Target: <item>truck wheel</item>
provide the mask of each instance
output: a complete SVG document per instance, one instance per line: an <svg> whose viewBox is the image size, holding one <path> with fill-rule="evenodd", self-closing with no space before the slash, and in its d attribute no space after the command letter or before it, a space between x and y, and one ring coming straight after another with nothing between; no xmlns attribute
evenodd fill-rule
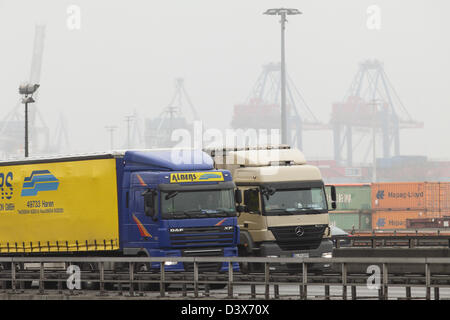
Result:
<svg viewBox="0 0 450 320"><path fill-rule="evenodd" d="M135 285L135 289L139 291L160 291L160 284L158 283L138 283L136 284ZM151 270L150 265L149 263L136 263L133 269L137 272L145 272ZM165 289L167 290L167 285L165 285Z"/></svg>
<svg viewBox="0 0 450 320"><path fill-rule="evenodd" d="M227 284L209 284L209 288L213 290L219 290L223 289L227 287Z"/></svg>
<svg viewBox="0 0 450 320"><path fill-rule="evenodd" d="M247 274L252 272L252 267L250 263L248 262L240 262L239 265L240 270L243 274ZM250 256L245 248L239 247L238 250L238 256L241 257L248 257Z"/></svg>
<svg viewBox="0 0 450 320"><path fill-rule="evenodd" d="M240 264L239 262L239 267L241 272L244 274L249 274L251 271L251 267L249 263L247 262L241 262Z"/></svg>

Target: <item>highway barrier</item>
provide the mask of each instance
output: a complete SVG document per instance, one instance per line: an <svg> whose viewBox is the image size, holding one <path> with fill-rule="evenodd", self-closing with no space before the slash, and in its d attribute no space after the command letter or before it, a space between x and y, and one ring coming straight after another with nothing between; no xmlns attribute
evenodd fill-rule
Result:
<svg viewBox="0 0 450 320"><path fill-rule="evenodd" d="M163 297L179 299L190 298L194 299L215 297L223 299L326 299L393 299L388 290L392 288L403 288L403 299L439 299L441 289L450 287L450 273L435 272L436 267L441 270L450 270L450 258L283 258L213 257L116 258L102 257L58 257L38 258L10 257L0 259L1 268L0 275L0 298L14 299L24 295L33 295L34 298L51 294L66 299L75 296L89 296L89 292L95 292L94 298L107 297L112 299L141 297L149 299L154 299ZM232 263L256 263L262 265L262 272L245 274L233 270ZM224 263L229 265L228 272L206 272L202 270L204 263ZM177 272L167 271L167 267L176 262L193 264L192 272ZM392 268L399 265L418 265L422 267L421 272L411 273L395 273ZM160 271L149 271L141 267L150 263L159 263ZM424 295L412 295L412 289L424 288ZM368 266L363 271L352 272L352 266ZM282 271L278 271L278 266L290 266ZM328 264L329 268L316 268ZM322 292L317 293L318 287ZM339 290L336 295L336 286ZM308 293L312 289L314 293Z"/></svg>

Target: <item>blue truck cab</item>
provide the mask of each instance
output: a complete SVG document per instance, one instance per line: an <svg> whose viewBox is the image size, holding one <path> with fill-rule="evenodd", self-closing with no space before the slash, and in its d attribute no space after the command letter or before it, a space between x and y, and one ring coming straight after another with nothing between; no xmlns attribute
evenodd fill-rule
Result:
<svg viewBox="0 0 450 320"><path fill-rule="evenodd" d="M235 186L229 171L214 169L213 160L205 153L199 150L186 150L182 151L155 149L156 150L126 151L122 156L117 158L117 171L120 214L119 233L120 245L125 255L159 257L222 256L237 256L237 247L239 240L239 231L234 190ZM193 264L170 262L165 263L165 269L169 271L189 271L193 269ZM228 263L203 263L198 266L206 271L227 271ZM159 263L152 263L150 268L160 269ZM234 270L239 267L233 264Z"/></svg>

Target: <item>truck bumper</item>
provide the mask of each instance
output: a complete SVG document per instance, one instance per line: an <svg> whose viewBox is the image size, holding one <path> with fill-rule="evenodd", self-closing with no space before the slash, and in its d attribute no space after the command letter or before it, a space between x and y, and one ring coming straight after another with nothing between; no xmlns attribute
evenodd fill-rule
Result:
<svg viewBox="0 0 450 320"><path fill-rule="evenodd" d="M318 248L310 250L295 250L289 251L283 250L274 242L268 242L261 244L259 252L259 256L264 257L293 257L297 256L299 257L322 258L331 258L333 250L333 242L329 239L324 239ZM301 270L301 265L297 264L280 264L282 263L270 266L270 270L283 271L290 271ZM331 264L308 264L308 270L327 270L331 269Z"/></svg>
<svg viewBox="0 0 450 320"><path fill-rule="evenodd" d="M211 248L206 249L204 250L200 249L196 249L197 254L189 255L191 257L199 256L204 257L236 257L238 252L237 247L228 247L226 248L218 248L217 253L213 255L208 253L211 252ZM224 272L228 271L228 262L203 262L198 264L199 271L215 271ZM193 263L188 263L172 261L166 261L164 267L166 271L184 272L185 271L193 271ZM187 257L183 250L162 250L154 249L149 251L150 257ZM160 263L151 263L151 270L160 270ZM233 271L239 271L239 265L235 261L232 265Z"/></svg>

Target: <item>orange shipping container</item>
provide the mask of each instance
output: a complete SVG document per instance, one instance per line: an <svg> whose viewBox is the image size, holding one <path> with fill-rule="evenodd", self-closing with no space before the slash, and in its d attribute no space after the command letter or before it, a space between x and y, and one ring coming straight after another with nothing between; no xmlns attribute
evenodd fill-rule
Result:
<svg viewBox="0 0 450 320"><path fill-rule="evenodd" d="M410 211L379 211L372 213L372 229L379 230L385 229L389 230L402 229L406 229L406 219L432 218L437 218L441 216L440 212Z"/></svg>
<svg viewBox="0 0 450 320"><path fill-rule="evenodd" d="M440 183L438 182L425 182L425 207L427 210L434 211L440 211Z"/></svg>
<svg viewBox="0 0 450 320"><path fill-rule="evenodd" d="M441 203L443 199L448 199L450 195L445 189L450 189L450 185L446 185L442 183L434 182L403 182L401 183L376 183L372 184L372 209L376 211L398 210L431 211L439 212L445 209Z"/></svg>
<svg viewBox="0 0 450 320"><path fill-rule="evenodd" d="M440 185L440 210L443 211L450 211L450 182L441 182Z"/></svg>
<svg viewBox="0 0 450 320"><path fill-rule="evenodd" d="M450 210L445 210L440 212L440 217L444 218L445 217L450 217Z"/></svg>

